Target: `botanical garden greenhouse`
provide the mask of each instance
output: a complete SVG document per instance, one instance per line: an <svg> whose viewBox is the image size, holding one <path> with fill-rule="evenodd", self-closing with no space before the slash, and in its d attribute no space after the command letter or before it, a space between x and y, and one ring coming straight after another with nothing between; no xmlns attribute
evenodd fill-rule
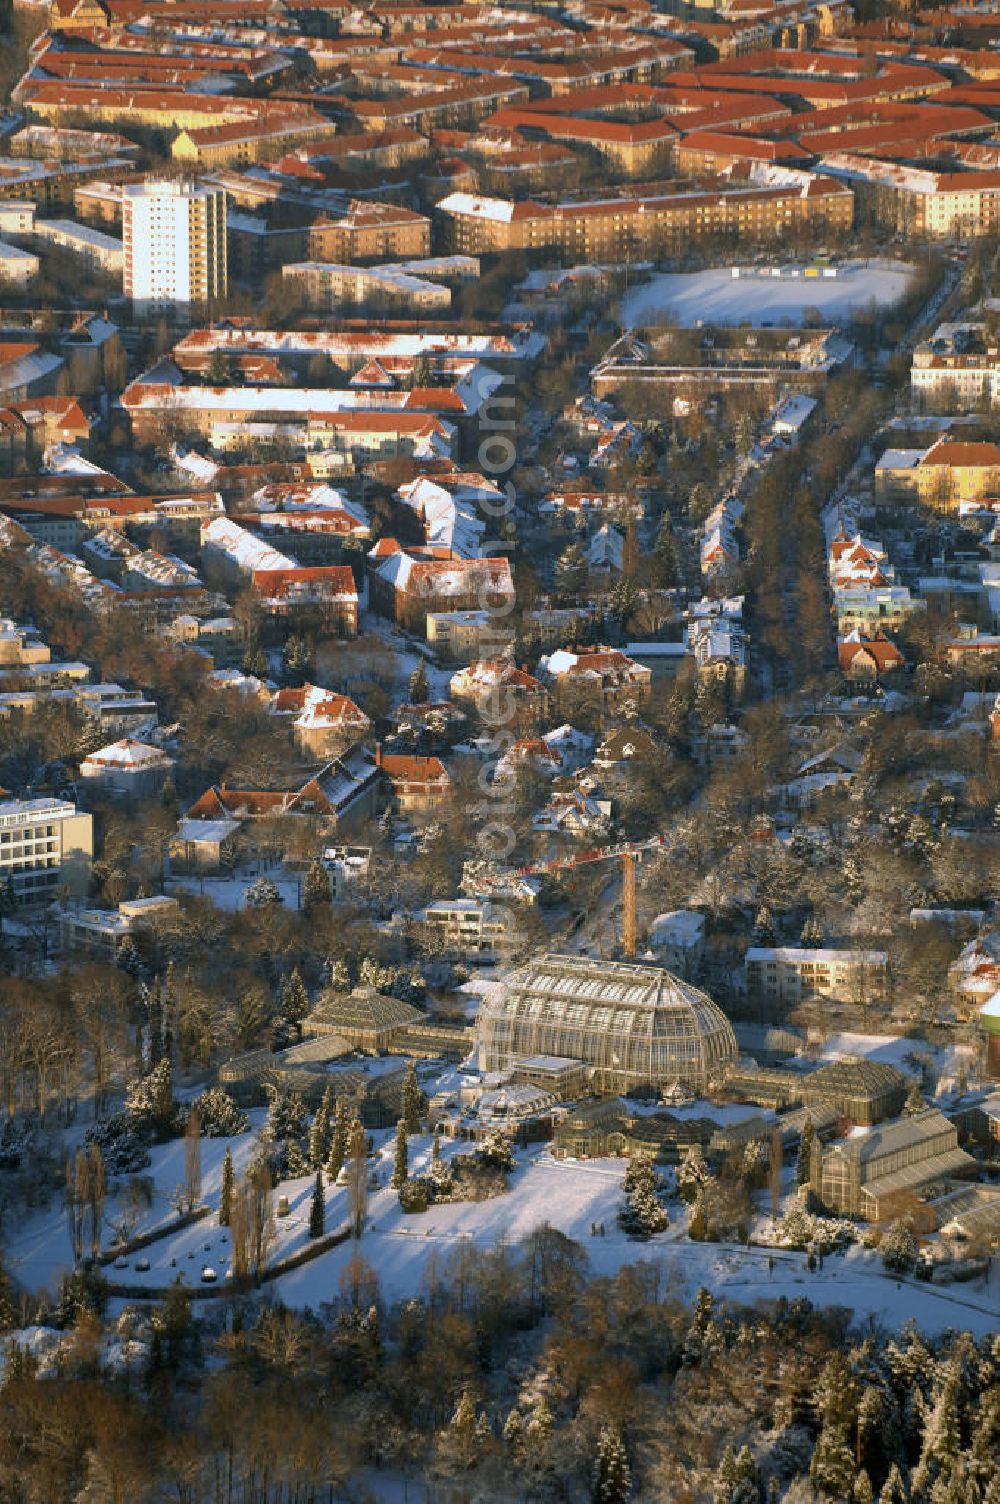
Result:
<svg viewBox="0 0 1000 1504"><path fill-rule="evenodd" d="M476 1031L480 1068L495 1072L532 1057L552 1057L580 1061L587 1069L593 1088L601 1092L620 1093L642 1086L700 1089L738 1055L734 1033L724 1014L705 993L660 967L546 953L508 974L482 1003Z"/></svg>

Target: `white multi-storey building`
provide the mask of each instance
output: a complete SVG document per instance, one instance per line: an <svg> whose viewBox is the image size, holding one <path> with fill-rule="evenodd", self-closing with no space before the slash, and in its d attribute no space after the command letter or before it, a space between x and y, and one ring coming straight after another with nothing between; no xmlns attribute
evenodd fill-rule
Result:
<svg viewBox="0 0 1000 1504"><path fill-rule="evenodd" d="M222 189L183 181L152 181L125 186L123 195L124 290L136 306L148 310L203 304L226 294L227 280L225 195Z"/></svg>
<svg viewBox="0 0 1000 1504"><path fill-rule="evenodd" d="M7 891L12 887L14 900L20 904L40 903L54 897L57 889L62 886L79 895L84 893L88 887L93 849L92 816L78 811L72 803L54 798L39 798L25 801L13 800L0 803L0 887Z"/></svg>

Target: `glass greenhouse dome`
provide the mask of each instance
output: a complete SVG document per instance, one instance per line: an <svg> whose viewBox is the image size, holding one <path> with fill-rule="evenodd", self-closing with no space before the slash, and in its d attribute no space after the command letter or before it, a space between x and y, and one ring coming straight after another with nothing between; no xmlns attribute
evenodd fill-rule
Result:
<svg viewBox="0 0 1000 1504"><path fill-rule="evenodd" d="M738 1056L734 1032L722 1011L704 992L659 967L547 953L507 975L484 1002L475 1027L481 1069L499 1071L526 1057L545 1055L577 1059L591 1069L593 1088L610 1093L624 1092L642 1084L661 1088L676 1083L698 1090Z"/></svg>

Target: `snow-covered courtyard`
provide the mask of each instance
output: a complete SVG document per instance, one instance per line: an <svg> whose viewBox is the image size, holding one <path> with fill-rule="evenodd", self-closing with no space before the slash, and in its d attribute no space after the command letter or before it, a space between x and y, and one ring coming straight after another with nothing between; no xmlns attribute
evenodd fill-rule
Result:
<svg viewBox="0 0 1000 1504"><path fill-rule="evenodd" d="M816 310L823 322L839 322L849 317L852 311L873 302L881 309L889 308L903 297L914 270L906 263L882 260L839 264L836 277L806 276L801 266L797 277L787 268L780 277L770 275L771 268L759 268L735 278L729 266L690 273L659 274L632 290L622 303L622 322L631 329L650 326L667 319L688 328L700 323L720 325L802 323L806 310Z"/></svg>

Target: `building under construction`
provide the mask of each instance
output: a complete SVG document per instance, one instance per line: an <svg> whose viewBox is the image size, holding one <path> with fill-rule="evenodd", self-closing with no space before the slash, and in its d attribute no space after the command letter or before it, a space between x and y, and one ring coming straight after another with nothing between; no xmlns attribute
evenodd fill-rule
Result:
<svg viewBox="0 0 1000 1504"><path fill-rule="evenodd" d="M508 974L482 1004L476 1029L480 1066L487 1071L503 1070L529 1058L581 1062L591 1089L601 1093L624 1093L641 1086L701 1090L739 1054L734 1033L724 1014L705 993L660 967L547 953Z"/></svg>

